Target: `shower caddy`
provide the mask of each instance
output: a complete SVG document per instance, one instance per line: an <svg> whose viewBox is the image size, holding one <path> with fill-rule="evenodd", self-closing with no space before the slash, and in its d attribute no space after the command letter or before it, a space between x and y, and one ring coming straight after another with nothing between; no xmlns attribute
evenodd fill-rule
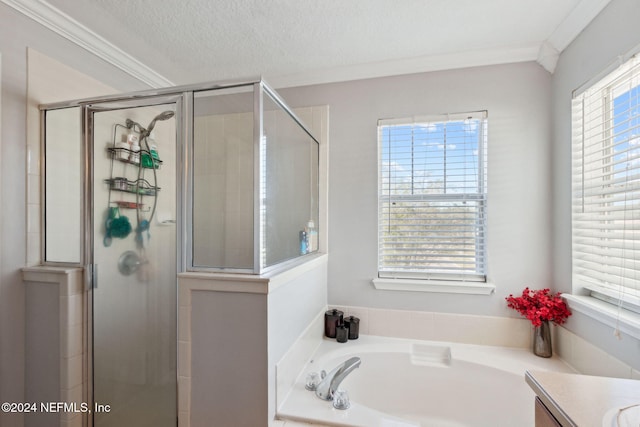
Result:
<svg viewBox="0 0 640 427"><path fill-rule="evenodd" d="M141 148L138 152L128 148L120 147L116 144L117 128L121 127L133 133L133 129L121 124L115 124L112 143L106 149L110 157L110 177L104 180L109 185L108 206L108 216L105 226L105 236L103 242L105 246L110 246L112 237L126 238L132 229L121 231L121 235L113 235L112 223L118 218L127 218L120 216L120 209L131 209L136 211L137 226L135 230L137 242L142 243L142 233L149 230L150 221L154 216L159 188L157 184L157 176L153 170L154 182L153 186L144 176L144 170L153 168L157 170L163 162L157 156L153 156L150 150ZM134 166L137 173L136 179L130 179L126 177L113 177L114 161ZM120 200L112 201L112 195L114 191L121 193L128 193L137 195L135 201ZM144 204L141 199L145 196L153 197L153 208L143 209ZM142 213L151 211L149 219L142 219ZM145 156L152 160L146 164L141 160ZM134 155L138 156L138 160L131 160Z"/></svg>

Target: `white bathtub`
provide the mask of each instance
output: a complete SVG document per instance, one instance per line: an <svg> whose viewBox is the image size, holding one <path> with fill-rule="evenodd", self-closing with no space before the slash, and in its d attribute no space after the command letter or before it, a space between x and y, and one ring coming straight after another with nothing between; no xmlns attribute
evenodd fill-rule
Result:
<svg viewBox="0 0 640 427"><path fill-rule="evenodd" d="M327 339L323 341L310 363L302 371L293 388L278 409L277 417L322 425L373 427L484 427L521 427L534 425L534 393L525 382L524 374L527 369L575 372L559 358L544 359L533 355L529 349L510 348L399 339L361 335L359 339L343 344ZM330 402L317 398L314 393L305 389L304 384L307 372L329 371L352 356L361 357L362 364L344 380L340 387L348 392L352 406L346 410L335 410Z"/></svg>

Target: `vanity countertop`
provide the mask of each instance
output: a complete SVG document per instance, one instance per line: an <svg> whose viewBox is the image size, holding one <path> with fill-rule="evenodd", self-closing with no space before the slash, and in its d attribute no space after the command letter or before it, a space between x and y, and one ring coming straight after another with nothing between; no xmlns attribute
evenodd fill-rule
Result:
<svg viewBox="0 0 640 427"><path fill-rule="evenodd" d="M633 405L640 404L640 380L613 378L543 371L527 371L525 377L527 382L547 408L563 426L590 427L602 427L605 414L613 409Z"/></svg>

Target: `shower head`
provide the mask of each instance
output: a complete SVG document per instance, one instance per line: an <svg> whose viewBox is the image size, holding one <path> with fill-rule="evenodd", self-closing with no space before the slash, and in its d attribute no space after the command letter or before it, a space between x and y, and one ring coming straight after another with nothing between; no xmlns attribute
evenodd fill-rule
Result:
<svg viewBox="0 0 640 427"><path fill-rule="evenodd" d="M148 136L151 132L155 126L156 122L159 120L163 121L171 118L175 115L174 111L168 110L157 115L151 122L143 133L144 136Z"/></svg>

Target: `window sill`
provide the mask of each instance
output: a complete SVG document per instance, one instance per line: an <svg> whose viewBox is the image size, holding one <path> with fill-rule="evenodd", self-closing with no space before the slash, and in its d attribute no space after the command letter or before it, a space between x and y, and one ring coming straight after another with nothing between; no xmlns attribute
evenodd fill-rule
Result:
<svg viewBox="0 0 640 427"><path fill-rule="evenodd" d="M564 294L562 295L567 301L570 309L583 314L601 323L614 328L618 328L620 332L640 340L640 314L624 309L619 309L614 305L597 299L590 296L583 296Z"/></svg>
<svg viewBox="0 0 640 427"><path fill-rule="evenodd" d="M489 295L495 291L495 285L483 282L444 281L426 280L398 279L376 278L371 280L376 290L410 291L419 292L462 294Z"/></svg>

